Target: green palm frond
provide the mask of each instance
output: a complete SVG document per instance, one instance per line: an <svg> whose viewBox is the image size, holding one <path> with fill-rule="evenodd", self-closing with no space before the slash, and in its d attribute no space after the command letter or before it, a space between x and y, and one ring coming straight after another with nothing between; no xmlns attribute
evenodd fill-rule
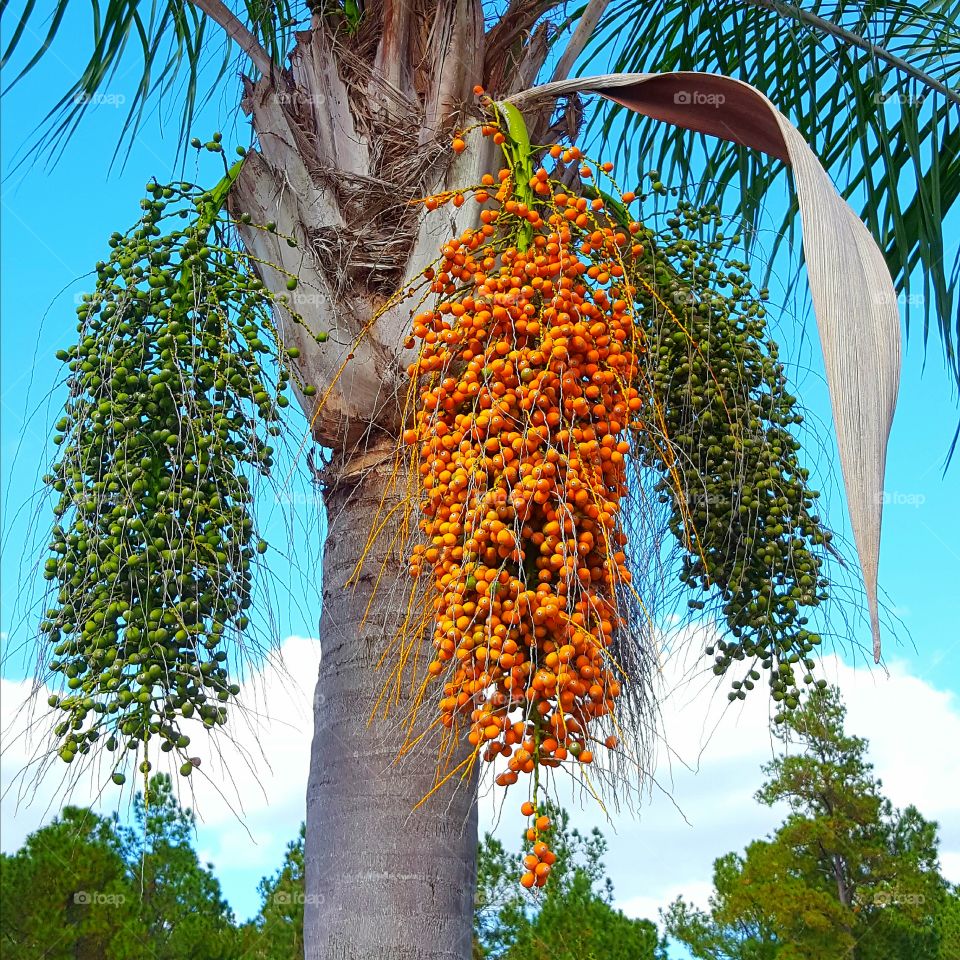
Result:
<svg viewBox="0 0 960 960"><path fill-rule="evenodd" d="M960 327L956 289L960 271L960 253L944 239L944 219L958 208L960 181L960 0L810 0L803 8L777 0L665 1L657 5L621 0L607 8L580 64L580 72L701 70L722 73L748 81L763 91L794 121L881 244L904 301L907 320L921 314L925 341L932 325L938 328L949 367L960 385ZM92 102L104 93L121 63L139 57L142 66L118 150L135 134L149 100L171 94L180 101L183 143L195 112L200 84L217 84L237 62L219 27L239 46L245 72L264 72L284 63L299 15L307 13L296 0L234 0L234 9L217 0L108 0L89 0L93 27L92 52L79 77L54 106L41 127L47 156L56 156ZM756 225L782 166L747 150L691 134L648 119L605 112L596 129L617 141L628 158L633 144L645 144L641 169L659 168L675 183L691 183L697 171L696 199L703 204L736 189L745 221ZM25 0L0 61L5 67L16 52L28 48L29 62L14 76L14 84L39 61L62 28L71 0L54 0L53 10L38 11L37 0ZM792 242L796 208L788 212L778 242Z"/></svg>
<svg viewBox="0 0 960 960"><path fill-rule="evenodd" d="M133 96L124 92L125 104L129 104L123 130L115 148L118 153L137 132L148 103L171 95L180 103L181 141L185 146L199 96L205 87L213 87L237 65L234 46L224 38L223 19L234 17L233 32L228 26L225 33L240 44L244 61L238 67L253 75L267 63L281 64L291 41L295 20L288 0L245 0L244 9L236 15L217 0L108 0L104 6L99 0L70 4L70 0L56 0L54 10L38 10L36 0L26 0L0 59L0 69L7 68L14 56L26 48L30 58L5 87L5 93L34 68L61 32L67 15L87 15L92 26L89 57L79 74L41 122L39 132L47 157L57 157L90 105L117 94L109 88L122 66L126 69L139 58Z"/></svg>
<svg viewBox="0 0 960 960"><path fill-rule="evenodd" d="M237 15L247 24L275 65L282 65L293 43L293 30L298 20L307 15L305 10L297 11L288 0L243 0L244 12Z"/></svg>
<svg viewBox="0 0 960 960"><path fill-rule="evenodd" d="M913 3L891 0L813 0L800 7L777 0L698 2L694 0L668 0L654 5L628 0L609 7L577 72L694 70L723 73L756 85L796 124L883 248L908 318L921 316L924 342L932 325L938 329L949 369L960 385L960 324L956 291L960 262L956 244L945 244L944 219L957 212L960 189L960 0ZM717 201L733 188L742 199L741 215L748 224L758 225L771 184L781 175L782 165L730 144L696 137L685 131L619 110L596 116L593 130L613 139L626 154L631 144L645 144L645 156L635 158L641 170L657 169L672 182L690 184L693 169L707 171L695 188L699 203ZM787 214L778 242L792 241L796 207Z"/></svg>

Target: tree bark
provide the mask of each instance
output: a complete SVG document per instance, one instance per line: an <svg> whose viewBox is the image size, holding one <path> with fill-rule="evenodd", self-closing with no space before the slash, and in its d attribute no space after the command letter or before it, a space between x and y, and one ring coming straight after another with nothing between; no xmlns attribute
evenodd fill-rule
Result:
<svg viewBox="0 0 960 960"><path fill-rule="evenodd" d="M399 722L409 713L409 692L386 718L379 714L367 725L389 673L389 665L376 667L404 612L411 584L399 556L388 556L396 525L389 525L375 543L355 584L351 578L385 493L392 465L391 444L384 445L382 462L359 470L349 465L327 492L328 526L323 569L323 609L320 628L322 657L314 706L315 726L307 800L305 938L305 960L467 960L471 954L477 827L474 784L454 777L414 811L436 784L436 752L424 743L399 763L395 760L405 738ZM365 462L376 457L377 451L366 451ZM385 560L384 574L373 590Z"/></svg>

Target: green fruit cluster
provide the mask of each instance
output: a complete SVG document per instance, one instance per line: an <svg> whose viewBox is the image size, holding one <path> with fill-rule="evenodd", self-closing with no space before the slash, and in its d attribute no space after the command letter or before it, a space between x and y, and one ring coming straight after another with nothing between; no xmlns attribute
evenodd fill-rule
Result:
<svg viewBox="0 0 960 960"><path fill-rule="evenodd" d="M644 322L649 407L641 417L648 427L638 433L637 448L642 463L660 476L655 489L669 512L669 527L682 548L681 581L703 595L688 602L697 611L717 600L729 637L707 648L718 676L742 663L729 698L742 700L767 671L773 700L786 709L798 706L801 682L814 683L812 654L822 639L808 628L808 612L827 598L827 582L821 573L823 547L831 538L812 509L819 494L808 486L808 471L799 464L796 427L802 422L766 322L766 291L756 291L747 276L750 265L736 260L720 261L729 240L719 233L704 241L697 237L721 225L717 209L681 203L662 231L646 230L645 280L638 288Z"/></svg>
<svg viewBox="0 0 960 960"><path fill-rule="evenodd" d="M226 722L226 705L240 690L227 671L247 629L253 571L267 544L257 536L251 510L255 478L269 476L274 463L273 438L279 436L295 350L284 350L272 321L274 301L243 255L231 249L227 216L221 212L227 190L207 191L188 183L149 184L141 218L131 231L110 237L110 258L96 265L96 290L78 306L78 341L57 356L67 364L69 395L53 439L59 452L44 482L55 492L55 519L44 574L53 587L41 630L52 654L47 667L66 687L49 701L64 715L55 728L60 756L68 763L100 741L108 751L143 750L147 770L146 743L156 737L162 751L184 753L190 741L180 728L184 718L195 718L211 729ZM185 222L176 230L165 225L171 216Z"/></svg>

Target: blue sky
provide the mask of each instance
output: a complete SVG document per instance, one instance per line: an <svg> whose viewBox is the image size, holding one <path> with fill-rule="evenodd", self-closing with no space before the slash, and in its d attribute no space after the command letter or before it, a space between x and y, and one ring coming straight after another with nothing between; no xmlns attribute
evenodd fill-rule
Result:
<svg viewBox="0 0 960 960"><path fill-rule="evenodd" d="M0 468L3 520L2 610L8 702L23 690L24 664L15 652L29 637L28 600L38 597L29 520L50 445L50 431L60 394L50 392L60 372L53 353L72 342L75 296L90 287L85 275L104 253L108 234L133 222L146 180L173 178L178 128L176 110L148 114L123 166L106 171L125 112L116 102L131 95L135 74L122 71L104 92L113 97L92 106L56 166L21 151L39 121L76 73L81 40L67 28L42 64L7 96L2 110L2 332ZM874 760L896 803L912 802L943 824L944 867L960 883L960 810L950 795L960 793L955 747L960 731L960 575L960 512L956 507L960 461L944 476L944 459L959 413L934 341L926 359L918 336L907 340L899 407L890 441L880 583L902 626L885 651L891 673L872 667L846 643L824 667L848 695L851 730L871 738ZM662 781L670 793L636 805L640 820L619 822L608 860L619 899L632 912L648 915L679 891L703 895L711 859L760 835L777 821L748 798L760 783L759 763L770 756L770 743L756 706L726 712L687 689L674 689L666 701L664 727L675 756L663 749ZM304 681L299 694L282 693L273 675L250 676L270 719L269 731L249 734L273 763L237 776L237 795L244 808L243 821L214 794L195 797L202 819L197 846L214 862L228 897L242 917L254 912L258 878L274 869L302 817L311 679L316 663L317 579L303 583L296 601L279 604L281 636L294 638L284 646L293 674ZM843 531L844 513L818 347L804 297L786 301L782 335L803 399L824 433L806 454L829 497L829 521ZM204 138L218 128L231 146L249 141L244 119L235 109L238 85L229 76L203 106L191 133ZM27 831L54 814L58 797L53 783L28 807L15 804L16 789L4 795L3 848L16 848ZM299 518L314 555L320 528L313 512ZM219 174L209 158L198 175L191 150L185 175L210 180ZM8 742L3 785L8 786L22 757ZM520 826L505 816L503 837L512 841ZM483 799L486 822L496 819L496 803ZM859 622L851 639L866 645L867 629ZM674 799L693 826L675 815ZM586 811L587 822L599 821L597 811ZM80 786L73 802L85 800Z"/></svg>

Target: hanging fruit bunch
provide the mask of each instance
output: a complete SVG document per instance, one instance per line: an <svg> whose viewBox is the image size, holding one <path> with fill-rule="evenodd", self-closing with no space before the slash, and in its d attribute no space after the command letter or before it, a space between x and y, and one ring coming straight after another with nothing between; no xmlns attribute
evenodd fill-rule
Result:
<svg viewBox="0 0 960 960"><path fill-rule="evenodd" d="M706 244L681 232L682 219L711 223L713 214L684 206L662 234L646 228L627 213L636 195L619 191L609 176L613 165L592 163L574 146L534 150L516 109L498 103L482 131L502 146L507 164L475 185L424 199L428 210L472 198L482 206L479 225L448 241L424 276L435 302L413 317L409 346L420 346L410 370L415 420L404 436L420 491L420 526L425 538L412 549L411 574L430 577L432 658L427 672L441 688L438 722L453 732L463 728L477 758L500 766L495 783L508 788L529 775L530 793L521 810L530 820L523 886L542 887L551 873L550 823L538 798L543 776L569 769L590 786L588 770L599 752L619 751L620 695L634 680L619 655L639 633L627 534L632 514L648 508L639 490L653 486L677 540L683 585L703 590L725 618L734 641L720 645L716 673L750 657L751 673L736 682L730 698L742 698L758 677L757 660L770 672L774 698L795 705L793 665L817 643L798 611L822 599L817 548L827 537L809 510L816 494L807 489L790 426L798 420L765 325L763 307L738 263L727 273L717 266L716 238ZM733 283L730 296L712 292Z"/></svg>
<svg viewBox="0 0 960 960"><path fill-rule="evenodd" d="M49 683L60 678L66 689L49 700L64 716L55 729L63 761L89 753L97 741L116 754L113 779L123 784L125 763L141 755L140 771L149 771L148 746L158 740L161 752L179 752L184 776L199 762L186 756L190 740L181 727L191 717L210 729L226 722L226 706L239 691L229 672L249 641L251 592L255 565L268 546L257 534L251 508L256 479L270 476L295 350L285 351L273 322L274 299L232 244L223 202L240 169L241 159L212 191L190 183L148 184L142 217L130 232L111 236L109 259L97 265L97 288L78 306L77 343L57 356L68 366L68 398L54 438L59 453L45 481L55 493L55 519L45 571L54 593L40 628L48 646ZM207 148L220 153L219 136Z"/></svg>
<svg viewBox="0 0 960 960"><path fill-rule="evenodd" d="M812 654L822 638L808 628L810 610L828 599L820 549L833 538L812 511L819 494L808 486L809 471L798 463L799 442L793 431L803 420L766 327L766 290L754 297L746 263L731 260L716 279L733 292L727 296L680 282L667 264L675 259L695 276L714 276L713 263L726 242L722 234L703 245L684 238L706 222L722 223L716 209L704 212L683 204L669 223L668 235L648 238L657 259L635 295L639 315L654 319L644 327L648 353L641 427L633 435L636 461L659 476L653 492L669 509L669 527L683 550L680 580L700 595L687 603L695 611L710 604L727 629L727 637L707 648L718 677L743 662L728 698L742 700L767 670L773 701L790 710L799 704L798 669L804 684L814 683ZM684 304L684 310L661 309L672 300Z"/></svg>

